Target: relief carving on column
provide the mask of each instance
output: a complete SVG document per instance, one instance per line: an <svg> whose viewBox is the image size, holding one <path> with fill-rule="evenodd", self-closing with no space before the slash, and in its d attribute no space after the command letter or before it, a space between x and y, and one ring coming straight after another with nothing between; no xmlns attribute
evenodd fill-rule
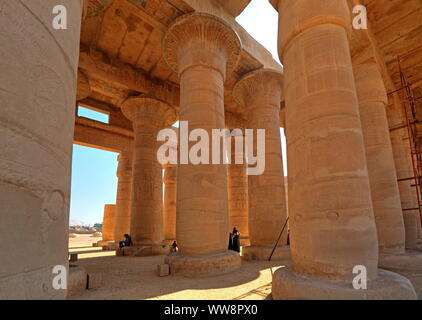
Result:
<svg viewBox="0 0 422 320"><path fill-rule="evenodd" d="M182 16L173 22L163 40L163 56L168 65L176 72L182 73L184 71L179 68L187 68L192 65L204 65L215 69L215 62L218 65L226 63L227 71L232 71L236 66L240 58L241 50L241 42L236 32L225 22L219 18L211 15L200 13L194 13ZM215 50L219 54L214 54ZM224 61L219 61L222 57Z"/></svg>

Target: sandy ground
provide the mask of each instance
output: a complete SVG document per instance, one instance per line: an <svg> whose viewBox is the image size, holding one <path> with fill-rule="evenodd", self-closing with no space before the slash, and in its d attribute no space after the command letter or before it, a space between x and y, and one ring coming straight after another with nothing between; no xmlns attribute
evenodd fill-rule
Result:
<svg viewBox="0 0 422 320"><path fill-rule="evenodd" d="M143 258L125 257L117 257L114 252L101 251L101 248L92 247L92 243L102 239L91 237L87 235L82 235L77 238L71 238L69 242L70 252L80 252L78 265L83 267L89 272L102 272L102 286L95 290L87 290L81 295L72 297L71 299L95 300L100 299L144 299L185 300L256 300L269 299L271 291L271 274L283 264L279 262L256 261L250 262L243 261L241 269L229 274L206 278L192 279L178 276L158 277L156 273L157 265L164 262L164 256L147 257Z"/></svg>

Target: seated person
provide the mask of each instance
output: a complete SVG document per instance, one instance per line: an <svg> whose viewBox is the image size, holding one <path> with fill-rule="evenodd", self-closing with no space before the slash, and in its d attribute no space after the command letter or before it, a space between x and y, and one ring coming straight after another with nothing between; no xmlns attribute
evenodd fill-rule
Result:
<svg viewBox="0 0 422 320"><path fill-rule="evenodd" d="M124 241L120 241L119 244L119 248L127 247L132 246L132 241L130 235L126 234L124 235L125 239Z"/></svg>

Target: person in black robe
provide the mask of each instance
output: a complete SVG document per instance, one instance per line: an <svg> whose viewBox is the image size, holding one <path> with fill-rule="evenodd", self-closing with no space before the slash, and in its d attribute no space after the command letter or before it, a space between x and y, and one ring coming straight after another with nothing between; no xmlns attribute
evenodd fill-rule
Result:
<svg viewBox="0 0 422 320"><path fill-rule="evenodd" d="M170 249L170 252L173 253L177 253L178 251L178 246L176 241L174 241Z"/></svg>
<svg viewBox="0 0 422 320"><path fill-rule="evenodd" d="M125 239L124 241L120 241L119 243L119 247L121 248L126 247L128 247L132 245L132 241L130 235L126 234L124 235Z"/></svg>
<svg viewBox="0 0 422 320"><path fill-rule="evenodd" d="M240 252L240 232L236 229L238 228L234 227L232 233L230 233L229 238L229 242L228 249L234 251L241 253Z"/></svg>

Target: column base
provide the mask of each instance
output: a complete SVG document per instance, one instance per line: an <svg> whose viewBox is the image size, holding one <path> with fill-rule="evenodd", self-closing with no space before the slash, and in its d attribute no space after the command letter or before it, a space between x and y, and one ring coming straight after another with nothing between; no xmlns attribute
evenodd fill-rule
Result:
<svg viewBox="0 0 422 320"><path fill-rule="evenodd" d="M422 298L422 252L418 250L407 250L402 254L379 254L379 267L385 269L398 273L404 276L410 280L414 287L417 294L418 298Z"/></svg>
<svg viewBox="0 0 422 320"><path fill-rule="evenodd" d="M68 283L67 298L77 295L81 294L85 289L86 291L87 283L87 275L86 269L80 266L70 266L69 268Z"/></svg>
<svg viewBox="0 0 422 320"><path fill-rule="evenodd" d="M119 248L116 251L116 255L118 256L139 257L143 257L161 255L167 254L169 250L168 246L164 244L160 244L162 245L142 245Z"/></svg>
<svg viewBox="0 0 422 320"><path fill-rule="evenodd" d="M171 246L176 239L165 239L164 242L165 244Z"/></svg>
<svg viewBox="0 0 422 320"><path fill-rule="evenodd" d="M225 251L225 252L213 255L195 256L185 256L178 254L171 254L166 257L165 262L170 265L170 273L173 275L179 275L187 277L206 277L228 273L240 268L241 264L241 260L239 254L234 251Z"/></svg>
<svg viewBox="0 0 422 320"><path fill-rule="evenodd" d="M406 278L396 273L381 269L378 270L378 278L367 282L367 290L355 290L351 282L347 281L324 280L316 278L310 278L299 275L295 273L287 266L276 271L273 276L272 289L272 295L274 300L417 300L415 291L410 281Z"/></svg>
<svg viewBox="0 0 422 320"><path fill-rule="evenodd" d="M249 261L254 260L264 261L268 261L269 258L274 247L264 246L255 246L251 245L253 246L248 246L242 247L242 259ZM290 246L278 246L274 252L272 256L271 261L287 260L291 258L290 253Z"/></svg>
<svg viewBox="0 0 422 320"><path fill-rule="evenodd" d="M110 242L108 245L102 246L102 250L105 251L115 251L119 249L119 243L115 242Z"/></svg>
<svg viewBox="0 0 422 320"><path fill-rule="evenodd" d="M116 243L114 241L100 240L102 241L98 241L95 246L96 247L102 247L107 246L111 244L112 244Z"/></svg>
<svg viewBox="0 0 422 320"><path fill-rule="evenodd" d="M240 240L240 245L243 246L250 246L250 241L249 237L241 237Z"/></svg>

